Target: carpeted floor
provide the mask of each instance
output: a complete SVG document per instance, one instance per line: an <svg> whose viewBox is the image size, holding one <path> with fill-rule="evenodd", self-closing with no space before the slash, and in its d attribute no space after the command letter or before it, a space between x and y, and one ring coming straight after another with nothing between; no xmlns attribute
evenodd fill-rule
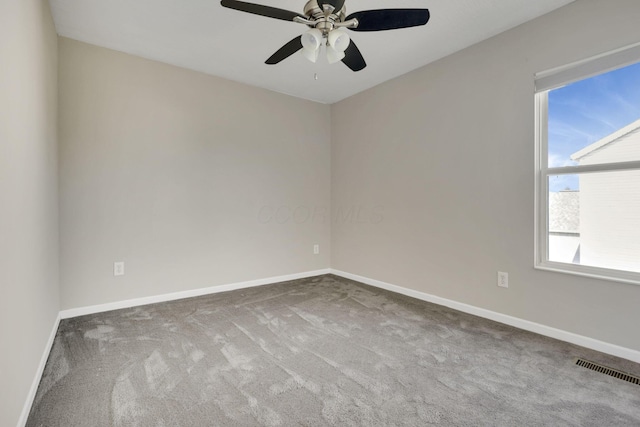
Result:
<svg viewBox="0 0 640 427"><path fill-rule="evenodd" d="M640 365L451 310L333 276L323 276L267 286L69 319L62 321L27 423L28 426L423 426L640 426L640 387L575 365L573 357L583 357L638 375Z"/></svg>

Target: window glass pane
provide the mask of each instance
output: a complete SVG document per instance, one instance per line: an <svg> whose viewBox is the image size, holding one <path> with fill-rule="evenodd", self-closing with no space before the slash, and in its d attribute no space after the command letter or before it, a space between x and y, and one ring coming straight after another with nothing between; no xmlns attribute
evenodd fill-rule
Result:
<svg viewBox="0 0 640 427"><path fill-rule="evenodd" d="M634 272L640 272L640 170L589 173L549 178L548 235L549 260L553 261ZM552 190L553 184L557 180L576 184L560 191Z"/></svg>
<svg viewBox="0 0 640 427"><path fill-rule="evenodd" d="M640 160L640 62L636 64L573 83L549 92L548 99L548 167L558 167ZM558 191L563 188L554 188Z"/></svg>

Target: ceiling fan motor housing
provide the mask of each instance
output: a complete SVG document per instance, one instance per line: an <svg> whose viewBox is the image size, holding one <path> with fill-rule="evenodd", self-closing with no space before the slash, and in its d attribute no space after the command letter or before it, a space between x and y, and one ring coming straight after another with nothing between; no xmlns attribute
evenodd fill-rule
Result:
<svg viewBox="0 0 640 427"><path fill-rule="evenodd" d="M310 18L316 19L320 19L324 17L325 13L319 5L317 0L309 0L304 7L304 15ZM333 19L338 21L343 20L346 15L346 5L339 10L340 11L332 10L329 16L333 16Z"/></svg>
<svg viewBox="0 0 640 427"><path fill-rule="evenodd" d="M317 0L309 0L304 7L304 15L308 17L309 20L314 21L314 25L309 25L310 27L315 28L321 31L325 37L335 28L335 23L344 21L346 14L346 6L343 6L340 11L332 10L327 14L320 7Z"/></svg>

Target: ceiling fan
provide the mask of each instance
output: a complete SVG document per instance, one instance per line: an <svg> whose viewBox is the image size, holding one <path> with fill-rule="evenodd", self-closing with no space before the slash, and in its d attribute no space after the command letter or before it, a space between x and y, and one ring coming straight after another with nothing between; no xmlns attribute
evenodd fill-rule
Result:
<svg viewBox="0 0 640 427"><path fill-rule="evenodd" d="M342 29L346 28L355 31L380 31L412 27L424 25L429 21L430 14L428 9L386 9L361 11L346 15L345 0L309 0L304 7L303 14L268 6L233 0L221 0L221 6L245 12L277 19L294 22L306 25L311 29L287 43L266 60L266 64L273 65L278 63L301 50L306 58L316 63L322 45L326 46L327 59L331 63L341 61L355 72L366 68L366 62L356 45Z"/></svg>

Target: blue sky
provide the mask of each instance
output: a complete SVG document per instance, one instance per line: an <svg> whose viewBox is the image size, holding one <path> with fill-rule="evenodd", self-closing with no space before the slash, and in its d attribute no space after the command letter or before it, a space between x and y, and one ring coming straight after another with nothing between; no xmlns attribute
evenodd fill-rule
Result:
<svg viewBox="0 0 640 427"><path fill-rule="evenodd" d="M640 63L574 83L549 92L549 167L569 166L575 164L569 159L572 154L640 118ZM550 191L558 191L566 188L579 190L577 175L550 178Z"/></svg>

